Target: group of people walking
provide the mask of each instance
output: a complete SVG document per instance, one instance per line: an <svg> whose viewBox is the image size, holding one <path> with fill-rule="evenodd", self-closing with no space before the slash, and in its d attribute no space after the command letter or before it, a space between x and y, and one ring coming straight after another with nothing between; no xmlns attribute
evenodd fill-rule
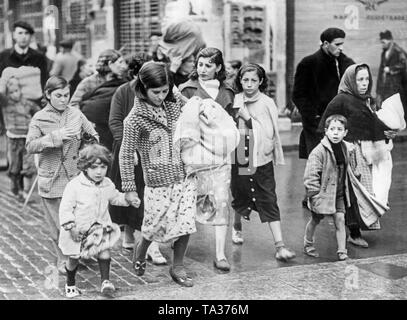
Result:
<svg viewBox="0 0 407 320"><path fill-rule="evenodd" d="M295 257L295 253L284 244L273 166L285 164L278 126L278 111L273 99L262 93L267 87L267 76L263 67L255 63L246 63L238 67L237 74L228 77L222 52L218 48L207 47L195 29L187 27L189 22L180 22L180 26L168 28L167 32L185 32L181 35L165 34L154 56L156 61L143 53L125 57L118 51L111 49L101 52L96 65L96 73L81 80L71 97L69 81L62 76L51 76L43 85L46 104L41 110L32 105L34 99L26 98L18 77L7 77L3 110L9 142L10 160L17 168L9 167L14 189L21 185L15 177L25 172L27 155L38 154L37 163L30 166L38 171L38 188L58 258L57 264L61 273L66 274L65 295L70 298L81 294L75 282L78 265L93 257L97 258L101 275L101 293L111 294L116 290L109 278L111 248L121 237L120 226L124 226L123 249L133 252L134 273L142 277L147 269L146 258L157 264L166 264L168 260L161 254L158 243L171 243L173 250L172 264L168 271L175 282L184 287L193 287L193 280L183 264L190 236L197 231L196 222L214 226L216 250L213 267L228 273L231 268L225 251L228 225L233 216L233 235L235 243L243 243L241 218L249 220L252 210L257 212L262 223L267 223L274 239L276 260L287 261ZM325 215L332 215L335 221L339 261L347 258L345 224L351 229L350 242L367 247L361 236L360 227L377 228L378 222L362 226L363 214L356 201L362 184L372 196L366 200L375 203L377 194L372 173L384 174L382 163L391 161L388 141L397 133L380 121L375 113L376 105L371 96L372 78L367 64L356 64L342 54L344 31L331 28L321 34L321 50L300 62L296 73L293 98L303 117L304 131L301 137L302 155L309 156L304 178L307 197L306 203L312 214L304 235L304 253L314 257L319 256L314 244L315 228ZM21 119L12 125L6 112L18 114ZM16 35L21 28L31 34L32 29L21 23L15 26ZM180 39L179 51L174 49L174 42L167 39ZM365 158L369 146L371 151L372 162ZM387 198L382 197L378 202L387 206ZM16 46L13 54L24 55ZM365 141L385 143L367 145ZM237 65L231 60L229 70ZM200 41L191 41L191 35Z"/></svg>
<svg viewBox="0 0 407 320"><path fill-rule="evenodd" d="M388 210L388 195L391 183L392 164L391 151L393 146L392 141L398 131L405 128L405 122L402 118L403 125L392 129L380 119L377 112L384 100L398 93L403 101L405 97L405 87L393 83L395 78L407 80L403 74L406 70L406 56L398 46L393 43L390 30L379 34L384 48L378 80L377 91L378 101L372 97L373 80L369 66L364 63L356 63L342 52L345 39L345 32L337 28L329 28L321 33L321 47L317 52L301 60L297 67L294 84L293 101L298 108L302 118L303 128L300 138L299 157L307 160L304 178L306 196L302 205L312 211L312 216L306 227L304 241L304 253L315 258L319 255L314 245L314 236L315 230L321 219L328 215L333 217L336 229L339 261L347 259L345 224L349 229L348 243L368 249L369 244L362 236L361 230L375 230L380 229L379 217ZM395 64L395 55L400 59Z"/></svg>

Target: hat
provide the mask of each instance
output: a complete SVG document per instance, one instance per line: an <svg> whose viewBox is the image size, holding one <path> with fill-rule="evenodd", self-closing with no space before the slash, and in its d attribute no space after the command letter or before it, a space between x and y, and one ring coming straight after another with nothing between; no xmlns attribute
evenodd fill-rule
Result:
<svg viewBox="0 0 407 320"><path fill-rule="evenodd" d="M320 39L322 43L325 41L329 42L330 44L334 39L339 38L345 38L346 35L344 31L341 29L333 27L334 28L329 28L323 31L320 36Z"/></svg>
<svg viewBox="0 0 407 320"><path fill-rule="evenodd" d="M18 27L22 28L28 31L31 35L34 34L34 29L29 23L22 21L18 21L13 24L13 30L14 30Z"/></svg>
<svg viewBox="0 0 407 320"><path fill-rule="evenodd" d="M393 39L392 34L389 30L385 30L384 32L380 32L379 37L380 35L380 40L384 39L387 40L391 40Z"/></svg>
<svg viewBox="0 0 407 320"><path fill-rule="evenodd" d="M59 45L64 48L71 49L72 49L73 45L74 45L74 41L71 39L67 39L60 41Z"/></svg>
<svg viewBox="0 0 407 320"><path fill-rule="evenodd" d="M102 75L105 75L111 72L110 68L108 64L110 62L115 62L118 58L122 56L122 54L117 50L112 49L108 49L104 51L99 55L99 56L95 66L97 72Z"/></svg>

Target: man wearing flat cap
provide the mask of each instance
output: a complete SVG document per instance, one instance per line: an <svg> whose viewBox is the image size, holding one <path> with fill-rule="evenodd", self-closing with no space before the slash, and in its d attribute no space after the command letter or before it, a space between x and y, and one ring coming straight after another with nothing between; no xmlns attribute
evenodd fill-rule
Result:
<svg viewBox="0 0 407 320"><path fill-rule="evenodd" d="M376 90L377 96L377 102L380 107L382 101L396 93L400 93L405 112L405 116L407 120L407 116L407 65L407 60L406 53L398 44L394 42L392 34L388 29L379 34L382 47L381 61L378 73L377 86Z"/></svg>
<svg viewBox="0 0 407 320"><path fill-rule="evenodd" d="M48 78L47 67L47 62L45 56L39 52L29 47L34 31L33 27L29 24L23 21L18 21L13 24L13 39L15 43L13 47L5 50L0 53L0 76L3 82L12 76L19 78L22 86L22 92L25 98L34 101L39 104L42 97L42 90ZM2 90L3 85L0 85L0 93Z"/></svg>
<svg viewBox="0 0 407 320"><path fill-rule="evenodd" d="M50 76L61 76L65 78L69 82L73 77L76 71L77 67L78 61L82 59L81 55L72 50L75 41L69 39L65 39L59 43L60 51L56 57L54 62L53 67L50 72Z"/></svg>

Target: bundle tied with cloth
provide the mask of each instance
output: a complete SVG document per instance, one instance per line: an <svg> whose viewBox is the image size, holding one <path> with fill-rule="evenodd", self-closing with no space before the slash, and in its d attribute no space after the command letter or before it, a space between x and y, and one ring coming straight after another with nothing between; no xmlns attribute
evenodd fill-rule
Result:
<svg viewBox="0 0 407 320"><path fill-rule="evenodd" d="M392 161L391 156L391 151L393 148L393 143L391 139L390 140L371 141L361 141L361 147L363 155L368 165L372 165L372 183L375 196L386 205L388 201L388 196L391 184ZM381 107L382 108L375 112L379 120L392 130L399 131L406 129L406 123L404 117L404 111L399 92L383 101Z"/></svg>
<svg viewBox="0 0 407 320"><path fill-rule="evenodd" d="M159 51L167 57L171 58L176 57L180 57L182 61L192 55L196 55L199 50L205 47L205 42L203 39L202 33L200 28L197 24L192 21L188 20L184 20L180 21L175 21L170 24L165 28L163 38L159 44Z"/></svg>
<svg viewBox="0 0 407 320"><path fill-rule="evenodd" d="M187 176L195 175L198 180L197 217L197 221L201 223L216 225L225 225L229 216L228 196L230 181L231 155L237 147L240 138L238 129L237 129L233 120L223 108L212 99L202 99L198 97L192 97L185 105L176 126L174 136L174 143L176 148L180 148L182 161L184 163Z"/></svg>

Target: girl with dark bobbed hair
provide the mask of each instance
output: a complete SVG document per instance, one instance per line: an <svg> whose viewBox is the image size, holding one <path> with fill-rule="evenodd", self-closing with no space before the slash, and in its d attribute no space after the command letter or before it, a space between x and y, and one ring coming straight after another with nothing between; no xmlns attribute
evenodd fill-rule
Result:
<svg viewBox="0 0 407 320"><path fill-rule="evenodd" d="M64 274L65 269L62 263L64 258L61 252L56 245L58 240L60 226L58 212L63 192L67 183L78 174L77 162L78 154L82 139L86 134L96 140L98 136L92 125L78 109L68 106L70 95L69 84L63 77L57 76L53 76L46 82L44 90L46 99L48 103L45 107L34 115L30 124L26 142L26 148L28 153L39 154L38 181L38 192L41 197L49 227L50 233L56 247L55 249L58 257L58 269Z"/></svg>
<svg viewBox="0 0 407 320"><path fill-rule="evenodd" d="M145 185L144 194L144 217L141 230L142 238L138 244L133 257L133 266L138 277L144 274L146 266L145 258L147 250L152 241L163 242L174 241L174 249L173 264L170 269L170 274L174 281L183 286L189 287L193 285L192 279L187 275L183 262L189 239L190 234L196 232L195 222L196 204L196 187L194 178L186 178L180 152L173 144L173 133L174 127L181 113L182 101L174 98L172 94L173 83L166 64L157 62L147 62L140 70L136 79L134 105L124 122L123 139L119 155L122 189L126 194L126 198L135 205L140 205L140 201L133 166L141 160ZM141 158L138 158L136 150Z"/></svg>

